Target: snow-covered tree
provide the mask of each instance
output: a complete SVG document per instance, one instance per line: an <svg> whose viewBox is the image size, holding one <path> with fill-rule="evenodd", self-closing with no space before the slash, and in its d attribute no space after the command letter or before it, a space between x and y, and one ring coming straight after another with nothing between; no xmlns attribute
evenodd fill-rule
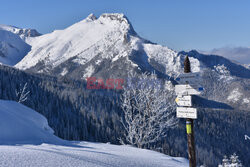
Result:
<svg viewBox="0 0 250 167"><path fill-rule="evenodd" d="M228 157L226 156L225 155L222 161L222 165L217 166L220 167L243 167L237 155L236 154L235 152L234 154L230 156L230 159L226 158Z"/></svg>
<svg viewBox="0 0 250 167"><path fill-rule="evenodd" d="M231 166L232 167L242 167L242 165L240 161L238 156L237 156L235 152L234 154L230 156Z"/></svg>
<svg viewBox="0 0 250 167"><path fill-rule="evenodd" d="M27 83L25 83L23 87L18 90L15 90L16 95L17 99L17 102L20 103L25 102L27 99L27 97L30 92L30 91L27 90Z"/></svg>
<svg viewBox="0 0 250 167"><path fill-rule="evenodd" d="M226 155L223 157L222 163L223 164L218 166L220 167L229 167L230 163L229 160Z"/></svg>
<svg viewBox="0 0 250 167"><path fill-rule="evenodd" d="M122 124L124 125L126 132L126 140L129 144L134 145L140 148L148 144L156 142L162 137L166 136L167 129L177 124L177 120L174 114L174 108L172 100L173 100L173 92L167 89L165 85L161 84L161 82L157 78L155 74L149 75L145 73L137 77L138 78L132 83L127 83L127 85L124 89L124 92L122 96L122 108L124 112L124 119L122 119ZM131 78L135 78L135 75L130 75ZM171 82L166 85L171 87Z"/></svg>

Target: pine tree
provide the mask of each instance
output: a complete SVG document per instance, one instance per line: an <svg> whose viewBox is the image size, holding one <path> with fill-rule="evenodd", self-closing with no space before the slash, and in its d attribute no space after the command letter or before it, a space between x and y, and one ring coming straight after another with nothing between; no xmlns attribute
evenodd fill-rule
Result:
<svg viewBox="0 0 250 167"><path fill-rule="evenodd" d="M225 155L222 161L222 166L225 167L229 167L230 163L229 164L229 160L226 155Z"/></svg>
<svg viewBox="0 0 250 167"><path fill-rule="evenodd" d="M237 155L236 154L235 152L234 154L230 156L231 166L229 167L242 167L242 165Z"/></svg>

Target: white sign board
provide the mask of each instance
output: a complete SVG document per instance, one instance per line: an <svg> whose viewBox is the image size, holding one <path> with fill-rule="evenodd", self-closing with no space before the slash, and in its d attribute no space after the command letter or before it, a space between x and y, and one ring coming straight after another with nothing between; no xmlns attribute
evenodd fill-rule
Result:
<svg viewBox="0 0 250 167"><path fill-rule="evenodd" d="M179 74L176 79L176 81L180 84L197 84L199 82L200 78L200 73L182 73L184 74Z"/></svg>
<svg viewBox="0 0 250 167"><path fill-rule="evenodd" d="M196 108L182 107L177 107L177 118L186 118L197 119L197 110Z"/></svg>
<svg viewBox="0 0 250 167"><path fill-rule="evenodd" d="M198 95L202 93L200 92L204 90L203 89L202 87L195 88L190 85L186 84L184 85L176 85L175 87L175 91L177 95Z"/></svg>
<svg viewBox="0 0 250 167"><path fill-rule="evenodd" d="M192 106L192 97L190 96L178 96L175 100L177 104L177 105L182 106Z"/></svg>

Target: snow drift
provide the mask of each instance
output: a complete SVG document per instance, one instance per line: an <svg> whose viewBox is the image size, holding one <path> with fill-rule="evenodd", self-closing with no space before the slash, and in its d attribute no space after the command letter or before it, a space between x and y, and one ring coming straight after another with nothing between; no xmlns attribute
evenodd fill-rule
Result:
<svg viewBox="0 0 250 167"><path fill-rule="evenodd" d="M49 126L46 118L33 110L17 102L11 101L0 100L0 144L30 144L53 143L58 143L63 141L57 137L53 135L54 131Z"/></svg>

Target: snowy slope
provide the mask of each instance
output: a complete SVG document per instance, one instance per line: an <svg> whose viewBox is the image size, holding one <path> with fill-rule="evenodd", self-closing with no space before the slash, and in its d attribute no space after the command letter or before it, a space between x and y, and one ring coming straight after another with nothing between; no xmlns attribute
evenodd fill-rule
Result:
<svg viewBox="0 0 250 167"><path fill-rule="evenodd" d="M30 50L31 46L26 43L17 35L11 32L5 30L1 30L1 27L0 30L0 62L7 65L14 65L20 61Z"/></svg>
<svg viewBox="0 0 250 167"><path fill-rule="evenodd" d="M31 47L30 45L26 43L26 39L41 35L40 33L33 29L23 29L12 26L11 26L0 24L0 63L12 66L16 64L30 51Z"/></svg>
<svg viewBox="0 0 250 167"><path fill-rule="evenodd" d="M47 119L38 113L31 109L19 103L12 101L10 101L0 100L0 144L40 144L44 142L49 143L59 143L63 141L57 137L53 135L54 132L48 125Z"/></svg>
<svg viewBox="0 0 250 167"><path fill-rule="evenodd" d="M27 167L40 166L49 167L58 166L95 167L112 166L123 167L127 166L142 167L150 166L165 167L185 167L189 165L185 158L176 158L152 151L135 148L128 146L119 146L107 144L84 142L74 142L64 141L53 135L53 130L48 125L46 118L29 108L21 104L11 101L0 100L0 167L24 166Z"/></svg>

